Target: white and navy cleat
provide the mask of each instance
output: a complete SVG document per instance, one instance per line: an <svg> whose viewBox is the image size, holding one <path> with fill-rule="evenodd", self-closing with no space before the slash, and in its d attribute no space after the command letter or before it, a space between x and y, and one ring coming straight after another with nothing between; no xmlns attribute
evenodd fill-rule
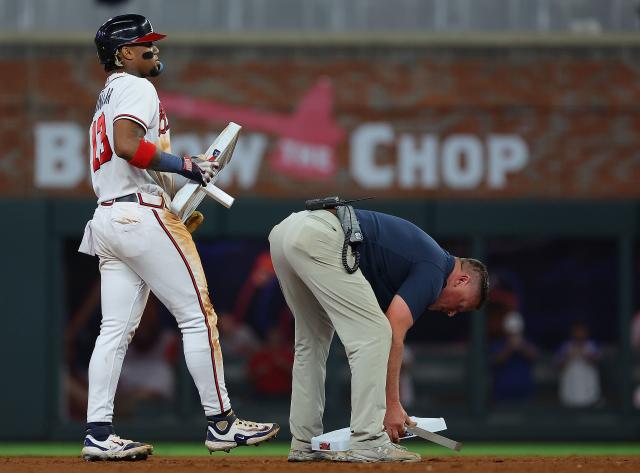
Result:
<svg viewBox="0 0 640 473"><path fill-rule="evenodd" d="M231 449L239 446L252 445L256 446L275 437L279 431L279 424L271 423L256 423L238 419L232 411L227 417L217 421L208 421L207 434L205 444L210 453L220 451L224 451L229 452Z"/></svg>
<svg viewBox="0 0 640 473"><path fill-rule="evenodd" d="M114 434L110 434L106 440L102 441L95 439L92 435L87 434L84 440L84 446L81 453L83 459L89 461L100 461L104 460L117 461L131 461L146 460L147 456L152 454L153 448L151 445L124 439Z"/></svg>

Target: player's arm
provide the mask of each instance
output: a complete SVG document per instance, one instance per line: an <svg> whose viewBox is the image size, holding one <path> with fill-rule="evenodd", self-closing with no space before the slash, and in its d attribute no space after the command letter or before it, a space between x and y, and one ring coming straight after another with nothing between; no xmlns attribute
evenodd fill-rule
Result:
<svg viewBox="0 0 640 473"><path fill-rule="evenodd" d="M384 427L393 442L398 442L400 436L405 432L404 425L409 419L400 402L399 385L400 371L403 357L404 345L404 341L407 330L413 325L413 319L409 307L401 296L395 295L386 311L386 315L390 323L392 331L392 342L388 361L386 387L386 411L384 421Z"/></svg>
<svg viewBox="0 0 640 473"><path fill-rule="evenodd" d="M213 162L198 158L180 157L164 152L155 144L144 139L145 130L139 123L126 119L118 119L113 123L114 151L118 156L128 161L132 166L159 171L176 173L205 185L210 181L214 173Z"/></svg>

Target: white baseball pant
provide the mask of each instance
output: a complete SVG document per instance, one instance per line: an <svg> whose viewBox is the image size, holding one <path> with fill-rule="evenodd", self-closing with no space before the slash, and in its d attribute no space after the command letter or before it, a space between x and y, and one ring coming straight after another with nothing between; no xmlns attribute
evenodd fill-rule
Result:
<svg viewBox="0 0 640 473"><path fill-rule="evenodd" d="M87 422L112 422L115 392L127 348L139 324L150 289L174 316L181 331L187 366L199 392L205 415L214 415L231 408L224 380L223 363L217 328L217 317L210 300L204 271L192 237L180 220L164 207L162 197L138 193L139 202L117 202L100 204L88 224L80 251L98 255L101 278L102 323L89 366L89 392Z"/></svg>

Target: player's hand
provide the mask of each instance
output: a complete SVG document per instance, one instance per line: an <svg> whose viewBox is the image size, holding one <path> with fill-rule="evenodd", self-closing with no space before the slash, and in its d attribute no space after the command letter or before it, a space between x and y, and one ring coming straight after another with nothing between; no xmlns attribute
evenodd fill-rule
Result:
<svg viewBox="0 0 640 473"><path fill-rule="evenodd" d="M210 180L212 177L199 167L197 160L191 157L185 156L183 159L183 168L180 174L204 186L205 187Z"/></svg>
<svg viewBox="0 0 640 473"><path fill-rule="evenodd" d="M208 184L218 172L219 163L205 159L201 154L200 156L183 157L183 171L181 174L188 178L197 182L204 186Z"/></svg>
<svg viewBox="0 0 640 473"><path fill-rule="evenodd" d="M185 226L192 235L196 229L201 225L204 220L204 217L202 213L196 210L189 216L185 222Z"/></svg>
<svg viewBox="0 0 640 473"><path fill-rule="evenodd" d="M399 442L399 438L405 434L405 424L412 423L410 418L399 402L393 402L391 403L387 403L387 406L383 424L385 430L389 436L392 442L397 443Z"/></svg>
<svg viewBox="0 0 640 473"><path fill-rule="evenodd" d="M203 154L196 156L192 156L192 159L195 160L199 167L209 173L210 173L212 178L216 176L219 170L220 165L221 164L212 157L207 157Z"/></svg>

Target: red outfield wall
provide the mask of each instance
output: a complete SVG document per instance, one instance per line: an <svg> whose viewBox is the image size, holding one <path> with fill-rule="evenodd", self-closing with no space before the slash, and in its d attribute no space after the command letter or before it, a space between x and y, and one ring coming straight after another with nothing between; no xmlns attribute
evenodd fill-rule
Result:
<svg viewBox="0 0 640 473"><path fill-rule="evenodd" d="M232 164L223 174L223 186L237 195L271 196L372 195L380 197L445 198L636 198L640 196L640 62L636 50L620 48L508 48L458 49L359 47L188 48L167 42L160 45L166 72L155 82L169 119L173 148L176 153L201 153L229 120L245 127ZM0 48L0 115L0 196L93 196L89 183L88 127L104 77L90 47L33 46L25 48Z"/></svg>

